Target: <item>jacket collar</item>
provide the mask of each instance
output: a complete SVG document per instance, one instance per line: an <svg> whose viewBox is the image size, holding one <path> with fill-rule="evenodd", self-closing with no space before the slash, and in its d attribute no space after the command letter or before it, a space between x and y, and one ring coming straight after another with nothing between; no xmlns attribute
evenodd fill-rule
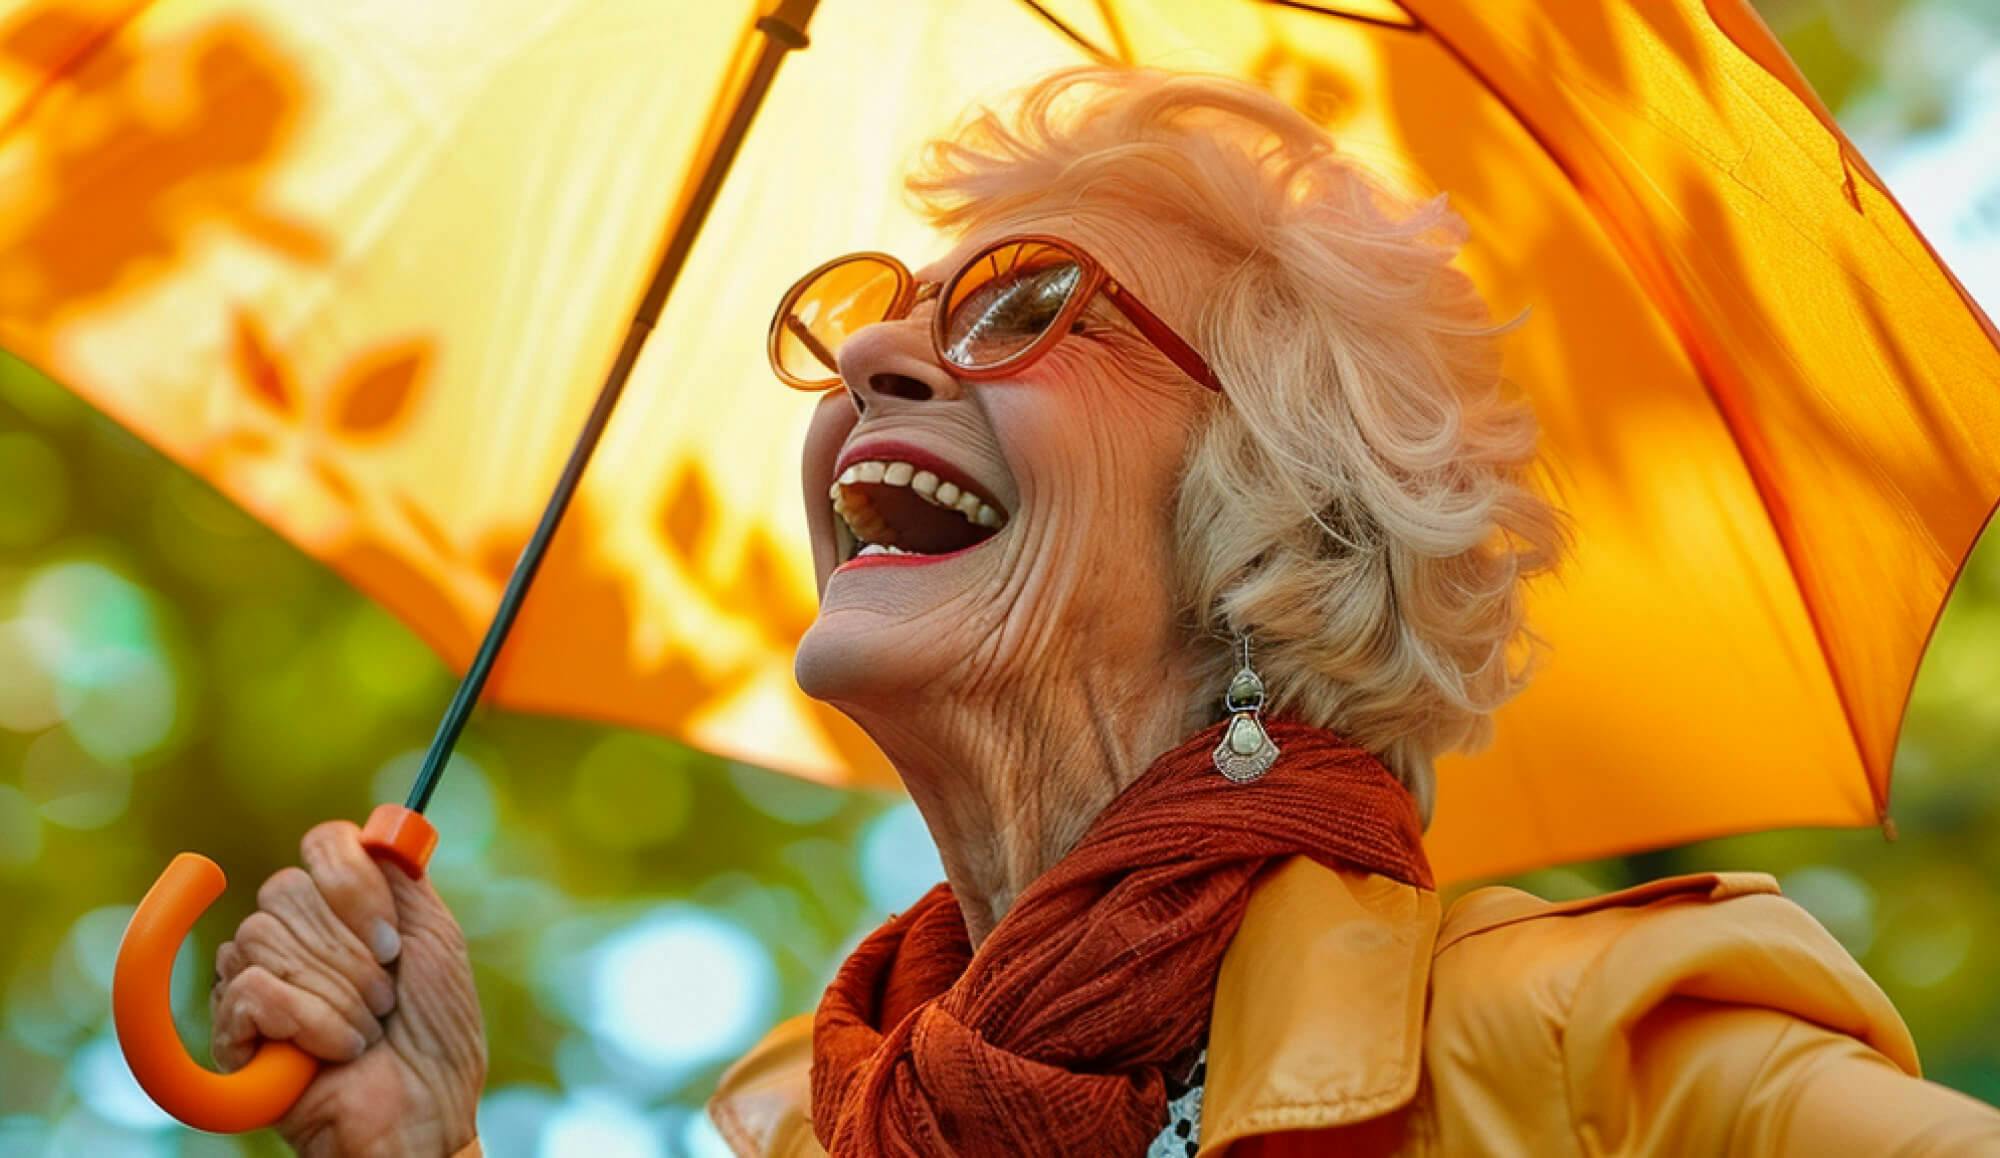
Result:
<svg viewBox="0 0 2000 1158"><path fill-rule="evenodd" d="M1334 870L1302 857L1286 862L1258 887L1222 963L1214 998L1203 1099L1200 1156L1210 1158L1241 1139L1268 1133L1334 1128L1379 1118L1409 1103L1417 1092L1428 982L1441 911L1436 893L1357 870Z"/></svg>

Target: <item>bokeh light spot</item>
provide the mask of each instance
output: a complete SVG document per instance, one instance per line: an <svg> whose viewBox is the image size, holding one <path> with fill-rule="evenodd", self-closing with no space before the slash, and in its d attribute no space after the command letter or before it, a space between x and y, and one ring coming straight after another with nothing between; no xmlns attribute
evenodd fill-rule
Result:
<svg viewBox="0 0 2000 1158"><path fill-rule="evenodd" d="M36 573L23 588L18 624L40 667L52 676L58 709L81 745L102 759L117 760L149 751L164 742L173 730L178 711L177 681L160 650L154 613L146 591L109 568L93 561L74 560L50 565Z"/></svg>
<svg viewBox="0 0 2000 1158"><path fill-rule="evenodd" d="M47 1153L48 1128L40 1119L26 1115L11 1115L0 1118L0 1158L38 1158Z"/></svg>
<svg viewBox="0 0 2000 1158"><path fill-rule="evenodd" d="M666 1151L660 1133L642 1112L621 1099L587 1090L567 1099L550 1117L543 1129L540 1153L548 1158L665 1158Z"/></svg>
<svg viewBox="0 0 2000 1158"><path fill-rule="evenodd" d="M85 670L73 672L57 695L68 727L81 746L105 761L115 761L144 754L162 745L171 736L178 717L178 692L172 673L156 654L136 651L102 653Z"/></svg>
<svg viewBox="0 0 2000 1158"><path fill-rule="evenodd" d="M52 1132L44 1154L46 1158L167 1158L173 1151L170 1141L151 1129L138 1129L107 1121L86 1106L80 1106L63 1115Z"/></svg>
<svg viewBox="0 0 2000 1158"><path fill-rule="evenodd" d="M860 862L862 883L873 908L887 912L904 910L943 878L943 868L925 823L914 805L905 800L872 819L862 836Z"/></svg>
<svg viewBox="0 0 2000 1158"><path fill-rule="evenodd" d="M43 660L63 679L71 678L73 669L83 669L76 673L87 678L89 665L104 651L145 651L153 645L153 623L144 591L109 568L92 561L68 561L50 565L37 572L22 589L21 617L30 627L30 637L41 652Z"/></svg>
<svg viewBox="0 0 2000 1158"><path fill-rule="evenodd" d="M408 703L439 690L448 675L441 661L402 623L373 603L359 603L342 627L338 649L344 666L352 676L352 686L386 704Z"/></svg>
<svg viewBox="0 0 2000 1158"><path fill-rule="evenodd" d="M100 906L80 916L72 926L68 935L68 945L77 974L92 983L99 994L108 995L111 988L118 946L136 908L134 904Z"/></svg>
<svg viewBox="0 0 2000 1158"><path fill-rule="evenodd" d="M137 1084L113 1036L106 1035L94 1039L76 1053L71 1069L73 1087L96 1115L111 1123L133 1129L162 1129L172 1124L173 1120L156 1106Z"/></svg>
<svg viewBox="0 0 2000 1158"><path fill-rule="evenodd" d="M568 799L568 814L582 835L595 844L613 849L632 850L665 843L682 834L690 816L693 798L685 749L648 735L621 732L608 735L593 746L573 768Z"/></svg>
<svg viewBox="0 0 2000 1158"><path fill-rule="evenodd" d="M29 733L41 731L61 721L62 715L55 685L22 624L17 621L0 622L0 673L6 673L0 680L0 726L16 732Z"/></svg>
<svg viewBox="0 0 2000 1158"><path fill-rule="evenodd" d="M664 1071L696 1067L740 1051L765 1027L777 994L776 973L763 947L743 929L701 909L677 905L664 908L606 937L592 956L589 1030L635 1061Z"/></svg>
<svg viewBox="0 0 2000 1158"><path fill-rule="evenodd" d="M792 825L812 825L831 819L843 806L850 795L839 790L792 776L746 765L732 763L729 767L730 781L737 791L748 803L770 817Z"/></svg>
<svg viewBox="0 0 2000 1158"><path fill-rule="evenodd" d="M426 814L443 836L433 856L433 865L447 868L475 863L490 844L497 827L496 804L484 769L469 757L456 751L449 759ZM406 797L423 762L424 750L411 749L385 762L372 780L374 800L401 803Z"/></svg>
<svg viewBox="0 0 2000 1158"><path fill-rule="evenodd" d="M1918 988L1929 988L1945 982L1966 964L1973 944L1973 929L1965 917L1940 900L1919 903L1895 922L1884 942L1883 956L1890 972L1904 984Z"/></svg>
<svg viewBox="0 0 2000 1158"><path fill-rule="evenodd" d="M1875 900L1873 891L1851 872L1832 866L1810 866L1786 874L1781 881L1782 891L1824 925L1853 956L1860 957L1867 953L1875 938L1874 916Z"/></svg>
<svg viewBox="0 0 2000 1158"><path fill-rule="evenodd" d="M21 787L38 804L41 816L52 823L73 829L88 830L101 828L115 821L125 810L130 799L131 772L124 764L104 760L82 746L80 739L57 729L43 734L29 745L21 764Z"/></svg>
<svg viewBox="0 0 2000 1158"><path fill-rule="evenodd" d="M541 1150L541 1139L548 1123L560 1107L562 1099L553 1091L539 1086L507 1086L488 1092L480 1099L477 1128L485 1158L535 1158Z"/></svg>
<svg viewBox="0 0 2000 1158"><path fill-rule="evenodd" d="M688 1116L681 1134L681 1150L690 1158L733 1158L734 1152L718 1131L706 1113L698 1111Z"/></svg>

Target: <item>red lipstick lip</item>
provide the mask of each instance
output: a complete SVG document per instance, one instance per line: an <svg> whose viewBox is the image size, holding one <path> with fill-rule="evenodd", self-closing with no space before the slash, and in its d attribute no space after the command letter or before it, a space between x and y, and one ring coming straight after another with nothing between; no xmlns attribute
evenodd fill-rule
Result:
<svg viewBox="0 0 2000 1158"><path fill-rule="evenodd" d="M996 534L971 545L947 553L935 555L892 555L886 554L852 558L837 566L831 574L837 574L853 569L864 569L885 566L917 566L947 561L980 549L997 538Z"/></svg>
<svg viewBox="0 0 2000 1158"><path fill-rule="evenodd" d="M889 440L863 441L851 447L841 454L835 464L833 473L835 481L854 463L865 461L905 461L917 469L931 472L944 481L952 482L960 491L974 494L983 502L998 509L1003 508L983 487L965 476L962 470L932 452L904 442ZM928 558L941 559L951 556L941 555Z"/></svg>

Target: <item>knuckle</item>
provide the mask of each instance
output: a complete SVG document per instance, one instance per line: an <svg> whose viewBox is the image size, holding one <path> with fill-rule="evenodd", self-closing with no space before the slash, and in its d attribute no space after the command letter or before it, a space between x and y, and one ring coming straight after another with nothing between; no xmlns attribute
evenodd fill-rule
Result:
<svg viewBox="0 0 2000 1158"><path fill-rule="evenodd" d="M235 940L242 950L254 954L259 950L269 948L280 943L285 934L284 923L271 913L260 909L246 917L239 926Z"/></svg>
<svg viewBox="0 0 2000 1158"><path fill-rule="evenodd" d="M251 965L229 983L223 995L221 1005L226 1013L232 1012L245 1021L253 1021L276 1000L282 986L278 979L259 966Z"/></svg>
<svg viewBox="0 0 2000 1158"><path fill-rule="evenodd" d="M303 870L295 866L282 869L268 877L259 888L258 899L260 906L267 909L282 907L297 900L303 892L312 889L311 879Z"/></svg>
<svg viewBox="0 0 2000 1158"><path fill-rule="evenodd" d="M266 914L253 914L237 932L246 964L245 973L254 968L267 976L286 981L295 980L300 968L294 940L281 921Z"/></svg>
<svg viewBox="0 0 2000 1158"><path fill-rule="evenodd" d="M331 904L342 905L365 901L368 899L362 879L344 863L335 862L322 866L316 874L318 888Z"/></svg>
<svg viewBox="0 0 2000 1158"><path fill-rule="evenodd" d="M334 857L341 857L360 850L360 828L353 823L344 819L323 822L308 830L301 842L302 853L322 852Z"/></svg>
<svg viewBox="0 0 2000 1158"><path fill-rule="evenodd" d="M284 1011L296 1011L306 992L281 973L261 965L254 965L247 968L232 984L232 988L240 991L241 1006L254 1018L263 1018Z"/></svg>

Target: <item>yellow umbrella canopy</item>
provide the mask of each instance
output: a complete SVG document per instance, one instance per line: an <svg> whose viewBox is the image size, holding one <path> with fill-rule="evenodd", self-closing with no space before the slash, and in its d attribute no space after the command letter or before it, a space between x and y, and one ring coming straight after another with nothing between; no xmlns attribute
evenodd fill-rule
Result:
<svg viewBox="0 0 2000 1158"><path fill-rule="evenodd" d="M789 656L814 607L795 455L812 401L772 383L760 347L770 308L793 276L835 252L874 247L921 260L941 247L902 202L898 174L955 112L1062 64L1102 58L1240 75L1282 94L1406 192L1446 192L1474 229L1463 263L1502 317L1532 310L1507 345L1507 372L1531 393L1546 429L1544 484L1577 521L1578 551L1566 574L1532 593L1531 616L1552 649L1535 686L1501 713L1494 747L1444 763L1432 851L1442 877L1461 878L1759 827L1875 823L1884 813L1898 721L1927 632L2000 489L2000 360L1996 337L1742 0L1545 4L1522 0L1039 0L824 0L772 87L690 254L488 689L502 704L652 728L724 755L831 782L884 782L888 770L863 736L794 689ZM455 665L471 658L654 265L745 86L760 4L655 0L294 0L0 0L0 343L83 395L391 608Z"/></svg>

